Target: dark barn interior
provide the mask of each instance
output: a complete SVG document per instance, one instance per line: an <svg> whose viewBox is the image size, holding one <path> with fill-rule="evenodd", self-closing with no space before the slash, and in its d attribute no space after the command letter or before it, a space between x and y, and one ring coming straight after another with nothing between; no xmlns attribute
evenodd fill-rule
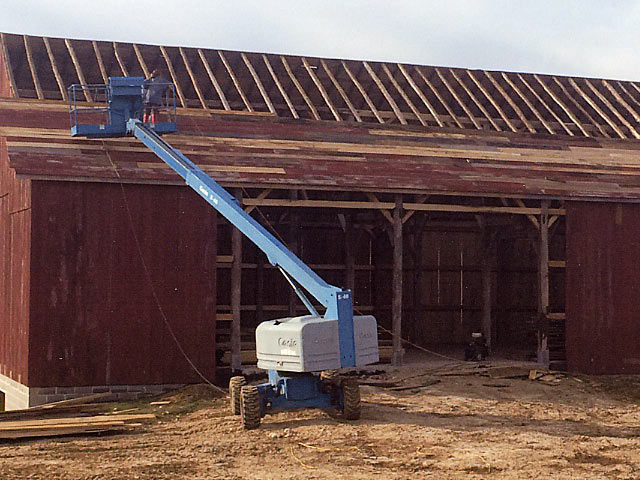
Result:
<svg viewBox="0 0 640 480"><path fill-rule="evenodd" d="M639 278L636 232L639 226L640 86L632 82L236 52L1 34L0 75L0 258L0 391L6 393L7 408L53 400L51 389L64 398L98 388L143 388L201 381L190 360L204 377L213 379L219 369L254 364L253 330L260 321L302 313L303 308L284 280L259 251L179 181L161 161L132 139L82 140L70 138L67 88L74 83L102 84L111 76L147 75L155 68L176 85L179 131L167 139L241 200L242 206L331 284L353 288L356 311L377 316L383 360L402 364L405 349L421 347L442 351L464 347L473 332L483 331L494 351L505 351L558 368L587 373L640 373L639 326L633 303ZM89 91L83 101L95 103Z"/></svg>

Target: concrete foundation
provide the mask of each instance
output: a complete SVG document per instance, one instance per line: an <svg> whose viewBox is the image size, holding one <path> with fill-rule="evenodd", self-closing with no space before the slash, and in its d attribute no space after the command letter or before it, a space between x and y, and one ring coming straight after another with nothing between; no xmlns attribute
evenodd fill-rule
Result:
<svg viewBox="0 0 640 480"><path fill-rule="evenodd" d="M14 410L27 408L49 403L81 397L98 393L112 393L114 399L125 398L129 399L137 394L159 394L182 387L184 384L138 385L112 385L69 387L29 387L19 383L3 375L0 375L0 392L4 394L5 410Z"/></svg>

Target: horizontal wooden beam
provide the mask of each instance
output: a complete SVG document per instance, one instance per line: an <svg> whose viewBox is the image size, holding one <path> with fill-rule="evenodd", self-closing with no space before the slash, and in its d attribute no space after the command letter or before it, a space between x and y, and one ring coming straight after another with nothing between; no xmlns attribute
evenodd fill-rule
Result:
<svg viewBox="0 0 640 480"><path fill-rule="evenodd" d="M366 209L391 210L396 207L394 202L384 202L317 200L265 199L248 199L243 199L243 206L278 207L323 208L356 209ZM469 213L484 213L530 215L540 215L542 212L542 208L497 206L476 206L445 204L402 203L405 210L450 212ZM565 209L548 209L550 215L565 215Z"/></svg>

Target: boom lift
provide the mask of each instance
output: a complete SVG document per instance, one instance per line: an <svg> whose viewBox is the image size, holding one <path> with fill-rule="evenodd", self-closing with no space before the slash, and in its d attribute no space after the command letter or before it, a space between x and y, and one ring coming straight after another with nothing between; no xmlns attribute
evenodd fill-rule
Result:
<svg viewBox="0 0 640 480"><path fill-rule="evenodd" d="M262 322L256 329L257 366L268 371L268 382L258 385L247 385L244 376L231 377L229 388L233 414L241 414L245 429L257 428L263 415L273 409L287 409L304 407L335 408L341 411L346 419L358 419L360 415L360 398L358 384L353 378L341 375L338 369L375 363L379 360L376 319L370 315L353 315L352 292L328 284L261 225L243 210L236 199L179 151L159 136L177 131L175 98L173 84L147 86L143 77L110 77L107 85L72 85L69 89L71 128L72 135L91 138L136 137L183 178L186 183L263 251L271 264L280 270L309 311L308 315ZM165 93L163 105L154 105L154 123L144 122L143 110L151 108L144 101L148 88L162 88ZM304 293L303 288L326 309L321 316ZM95 100L98 104L77 104L80 95Z"/></svg>

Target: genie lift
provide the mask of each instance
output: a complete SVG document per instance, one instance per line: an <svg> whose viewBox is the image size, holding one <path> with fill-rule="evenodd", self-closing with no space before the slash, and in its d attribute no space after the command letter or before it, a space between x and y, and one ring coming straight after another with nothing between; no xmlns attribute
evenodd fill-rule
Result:
<svg viewBox="0 0 640 480"><path fill-rule="evenodd" d="M229 386L232 413L241 414L245 429L258 428L262 416L270 410L309 407L340 410L346 419L354 420L360 418L360 397L358 383L352 377L341 375L339 369L375 363L379 360L376 319L369 315L354 316L351 291L329 285L261 225L243 210L236 199L179 151L170 146L160 135L177 131L174 85L168 82L151 83L141 77L111 77L107 85L72 85L69 90L72 135L91 138L136 137L181 176L189 186L261 249L267 255L269 262L280 270L309 311L308 315L262 322L256 329L257 366L268 371L268 383L248 386L244 377L231 377ZM321 316L304 293L303 288L326 309ZM80 97L91 99L92 103L77 103ZM148 98L157 98L153 103Z"/></svg>

